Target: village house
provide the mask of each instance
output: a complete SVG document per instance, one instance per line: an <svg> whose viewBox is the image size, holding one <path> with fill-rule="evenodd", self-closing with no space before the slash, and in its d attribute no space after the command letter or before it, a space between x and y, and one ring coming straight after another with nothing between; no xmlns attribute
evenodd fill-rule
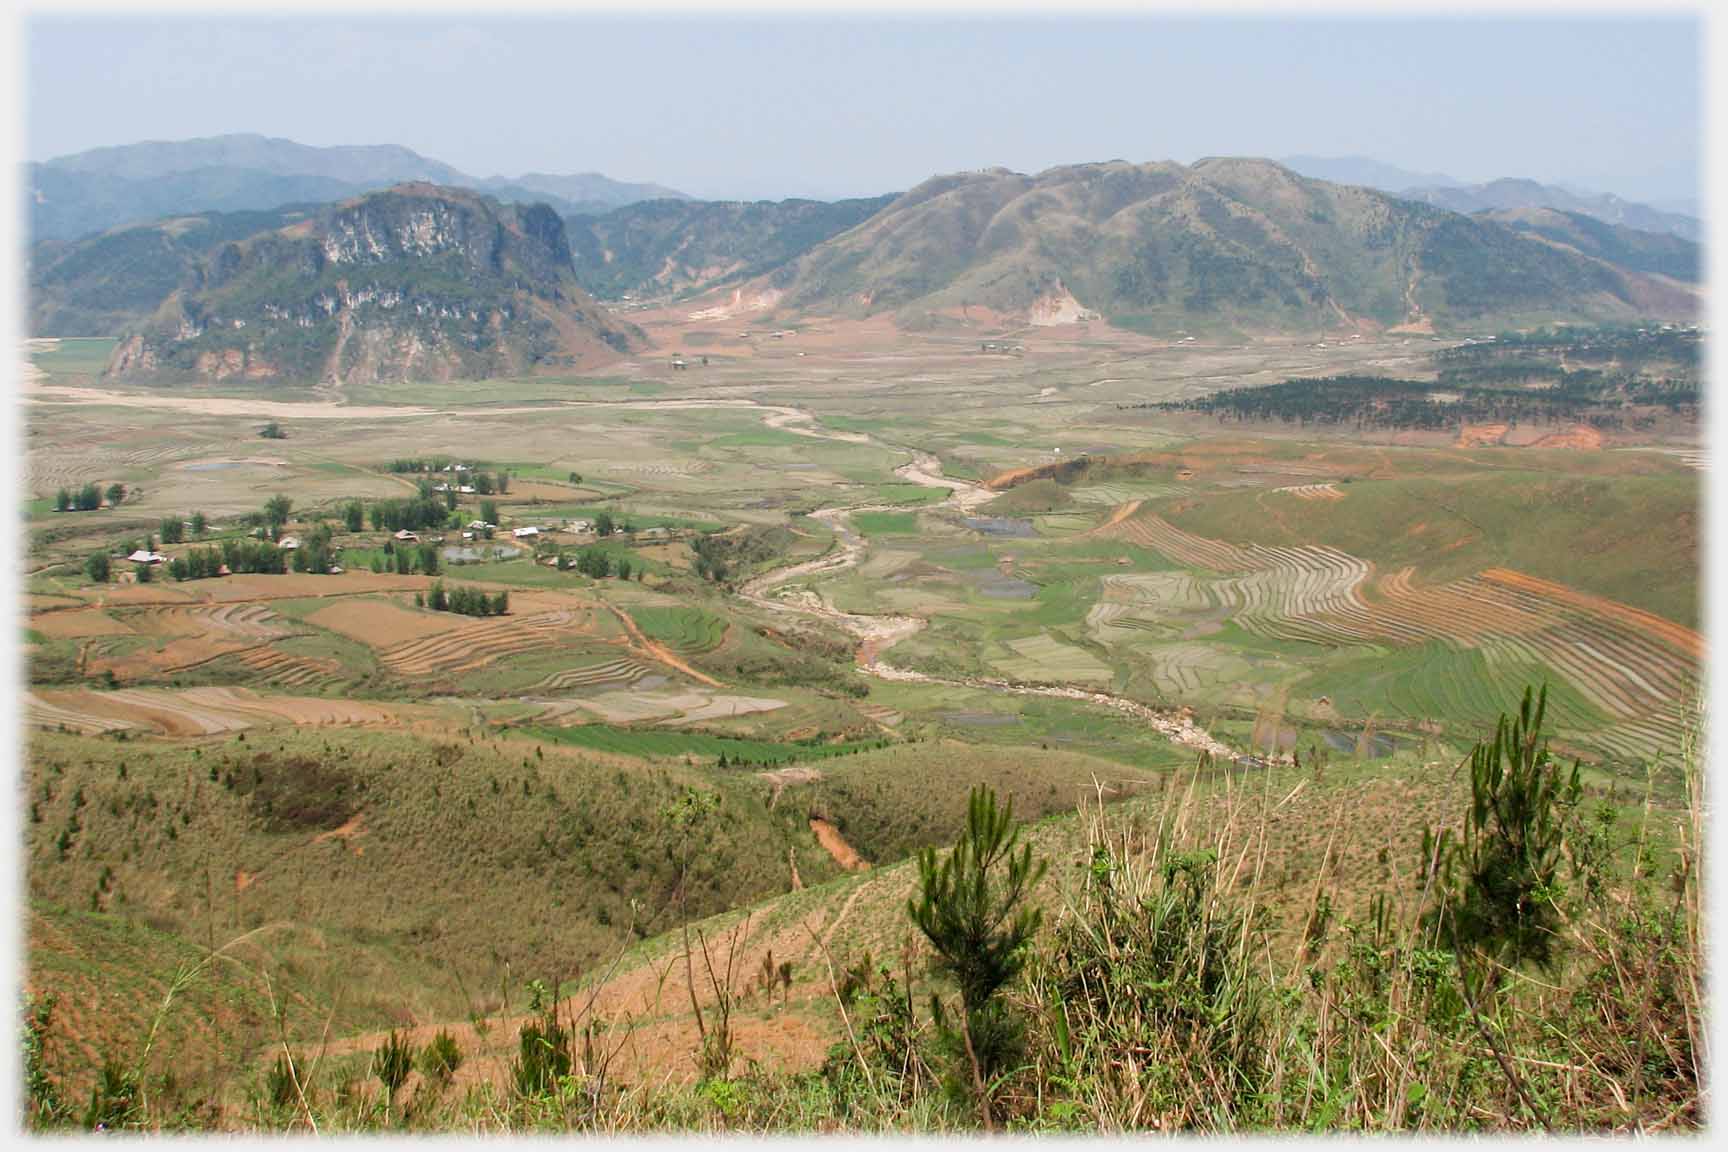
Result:
<svg viewBox="0 0 1728 1152"><path fill-rule="evenodd" d="M130 554L127 559L132 562L142 564L159 564L165 562L166 557L161 553L139 549Z"/></svg>
<svg viewBox="0 0 1728 1152"><path fill-rule="evenodd" d="M394 538L398 541L412 541L416 542L420 539L417 534L408 530L399 530L394 534Z"/></svg>
<svg viewBox="0 0 1728 1152"><path fill-rule="evenodd" d="M292 551L296 550L300 547L301 543L297 537L291 535L282 537L277 543L277 547L281 550L286 551Z"/></svg>
<svg viewBox="0 0 1728 1152"><path fill-rule="evenodd" d="M541 528L533 526L530 526L513 529L513 536L518 539L523 538L538 537L541 533Z"/></svg>

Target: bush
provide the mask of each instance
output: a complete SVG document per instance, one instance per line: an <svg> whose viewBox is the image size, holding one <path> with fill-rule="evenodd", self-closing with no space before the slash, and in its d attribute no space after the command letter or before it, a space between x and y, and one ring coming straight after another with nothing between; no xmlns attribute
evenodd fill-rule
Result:
<svg viewBox="0 0 1728 1152"><path fill-rule="evenodd" d="M456 1040L447 1030L441 1029L421 1052L419 1062L420 1071L428 1081L443 1088L450 1083L463 1062L463 1056Z"/></svg>

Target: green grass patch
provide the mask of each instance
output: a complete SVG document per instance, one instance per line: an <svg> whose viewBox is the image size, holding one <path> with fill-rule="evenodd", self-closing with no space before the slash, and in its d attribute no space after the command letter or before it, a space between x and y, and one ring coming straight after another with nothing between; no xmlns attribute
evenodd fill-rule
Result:
<svg viewBox="0 0 1728 1152"><path fill-rule="evenodd" d="M842 744L773 742L695 732L633 728L599 724L561 728L527 727L521 730L533 738L598 751L646 759L719 758L723 753L729 764L737 762L742 766L759 766L825 759L883 746L881 741Z"/></svg>

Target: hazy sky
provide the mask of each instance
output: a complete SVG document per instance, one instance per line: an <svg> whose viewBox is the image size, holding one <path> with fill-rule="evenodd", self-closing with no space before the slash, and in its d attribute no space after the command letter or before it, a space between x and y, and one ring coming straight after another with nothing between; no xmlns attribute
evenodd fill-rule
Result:
<svg viewBox="0 0 1728 1152"><path fill-rule="evenodd" d="M1514 174L1648 199L1694 196L1701 166L1701 28L1694 19L1573 18L1422 20L1359 18L895 20L616 18L127 19L94 15L33 20L27 39L27 149L35 160L102 145L246 131L320 144L398 143L474 174L597 171L708 196L860 195L903 189L937 172L1001 165L1024 171L1092 159L1191 160L1208 155L1357 155L1473 181Z"/></svg>

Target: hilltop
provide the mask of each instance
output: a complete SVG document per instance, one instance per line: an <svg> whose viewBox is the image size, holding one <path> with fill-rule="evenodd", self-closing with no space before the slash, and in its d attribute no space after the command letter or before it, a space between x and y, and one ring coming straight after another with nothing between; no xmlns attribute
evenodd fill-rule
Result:
<svg viewBox="0 0 1728 1152"><path fill-rule="evenodd" d="M851 315L891 312L904 326L981 308L1041 325L1101 317L1121 326L1162 335L1194 328L1237 330L1489 326L1557 319L1609 319L1690 313L1696 306L1692 290L1595 256L1539 242L1499 222L1465 216L1362 188L1308 179L1268 160L1224 158L1183 164L1117 162L1060 167L1031 176L1000 169L936 177L908 192L864 224L821 245L766 280L765 287L781 309Z"/></svg>
<svg viewBox="0 0 1728 1152"><path fill-rule="evenodd" d="M503 205L475 193L428 184L410 184L345 202L290 225L219 245L189 269L187 285L172 292L151 318L122 339L109 366L109 375L136 378L243 378L291 381L472 378L594 366L645 343L640 331L607 315L576 283L563 223L550 207Z"/></svg>

